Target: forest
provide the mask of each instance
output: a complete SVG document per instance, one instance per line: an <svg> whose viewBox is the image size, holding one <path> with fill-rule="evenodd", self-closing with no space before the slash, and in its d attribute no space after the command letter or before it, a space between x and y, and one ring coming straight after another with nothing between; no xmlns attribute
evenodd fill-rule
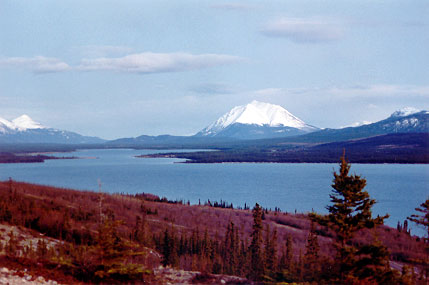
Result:
<svg viewBox="0 0 429 285"><path fill-rule="evenodd" d="M0 223L10 230L1 229L0 255L0 266L23 267L64 283L165 283L159 268L169 268L200 272L191 279L195 283L218 283L220 276L237 276L228 278L230 283L256 284L291 283L312 284L427 284L429 276L429 246L428 237L411 236L407 222L412 222L429 229L429 200L423 202L410 217L394 229L383 225L383 220L389 215L372 217L371 208L375 202L365 190L366 180L349 172L351 166L343 155L332 184L331 204L327 205L329 214L283 212L279 209L266 209L257 204L252 207L237 208L224 201L207 201L194 205L184 201L173 201L151 194L143 193L134 195L79 191L18 182L11 179L0 183Z"/></svg>

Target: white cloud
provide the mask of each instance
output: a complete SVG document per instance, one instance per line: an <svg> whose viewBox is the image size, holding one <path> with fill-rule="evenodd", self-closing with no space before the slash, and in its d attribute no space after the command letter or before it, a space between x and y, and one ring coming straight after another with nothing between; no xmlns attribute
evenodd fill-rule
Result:
<svg viewBox="0 0 429 285"><path fill-rule="evenodd" d="M343 37L344 33L344 29L340 24L324 19L293 18L287 18L285 17L272 21L265 25L261 32L267 36L274 37L287 38L295 42L302 43L313 43L334 41Z"/></svg>
<svg viewBox="0 0 429 285"><path fill-rule="evenodd" d="M41 73L62 72L67 71L72 68L66 63L56 58L52 58L41 56L36 56L31 58L19 57L0 58L0 67L14 67L19 68L28 69L36 73Z"/></svg>
<svg viewBox="0 0 429 285"><path fill-rule="evenodd" d="M78 69L85 71L95 71L100 70L137 73L150 73L173 72L186 71L207 68L222 65L234 63L242 60L242 58L234 56L218 54L206 54L196 55L185 53L160 53L144 52L146 53L133 54L117 58L109 58L83 59Z"/></svg>

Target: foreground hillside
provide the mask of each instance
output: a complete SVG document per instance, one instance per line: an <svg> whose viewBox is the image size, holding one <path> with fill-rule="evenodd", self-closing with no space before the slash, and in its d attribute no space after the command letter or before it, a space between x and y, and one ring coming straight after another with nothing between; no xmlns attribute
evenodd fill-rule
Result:
<svg viewBox="0 0 429 285"><path fill-rule="evenodd" d="M234 209L228 203L208 201L202 205L190 205L181 201L170 201L148 194L134 195L114 195L85 192L10 181L0 182L0 221L3 225L2 232L0 265L12 269L23 266L46 278L67 283L86 282L114 282L140 280L166 282L168 276L177 274L167 270L159 270L160 265L205 273L182 273L190 278L189 282L205 283L232 282L250 282L240 278L214 274L226 274L246 277L250 258L247 251L250 244L253 227L253 217L250 209ZM273 269L283 273L275 278L286 281L311 281L303 262L307 248L311 225L307 215L287 213L263 209L264 246L273 250ZM412 237L401 226L399 231L382 225L375 232L364 230L352 241L357 244L372 241L375 237L389 248L391 265L401 271L404 265L413 267L419 264L415 262L424 258L424 244L420 238ZM321 265L336 253L331 243L335 233L318 226L315 232L318 240ZM107 264L103 260L111 260Z"/></svg>

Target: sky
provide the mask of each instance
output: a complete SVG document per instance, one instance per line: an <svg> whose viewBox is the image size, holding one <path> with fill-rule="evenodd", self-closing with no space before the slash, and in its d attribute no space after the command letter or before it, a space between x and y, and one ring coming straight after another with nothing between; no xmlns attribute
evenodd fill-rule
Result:
<svg viewBox="0 0 429 285"><path fill-rule="evenodd" d="M396 110L409 106L429 111L429 1L361 1L318 1L296 0L236 1L133 1L85 0L43 1L0 0L0 117L10 120L24 114L47 126L110 139L143 135L193 135L236 106L256 100L280 105L307 123L322 128L336 128L384 119Z"/></svg>

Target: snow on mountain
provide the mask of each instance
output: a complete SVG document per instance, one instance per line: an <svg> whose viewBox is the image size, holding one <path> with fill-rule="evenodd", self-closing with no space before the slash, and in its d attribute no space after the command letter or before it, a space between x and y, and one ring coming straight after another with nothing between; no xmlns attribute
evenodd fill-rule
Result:
<svg viewBox="0 0 429 285"><path fill-rule="evenodd" d="M11 121L1 118L0 119L0 143L76 143L74 144L83 143L100 143L105 141L96 137L81 136L83 135L72 132L46 127L33 120L27 115L23 115Z"/></svg>
<svg viewBox="0 0 429 285"><path fill-rule="evenodd" d="M14 130L15 128L14 124L7 120L0 117L0 133L6 133L10 131L10 130Z"/></svg>
<svg viewBox="0 0 429 285"><path fill-rule="evenodd" d="M7 119L0 118L0 132L3 133L11 133L19 131L24 131L32 129L43 129L47 128L43 126L40 123L36 122L29 117L29 116L25 114L11 121L5 120Z"/></svg>
<svg viewBox="0 0 429 285"><path fill-rule="evenodd" d="M421 110L419 110L413 107L405 107L403 108L398 110L393 113L392 113L391 117L403 117L411 115L417 113L421 112Z"/></svg>
<svg viewBox="0 0 429 285"><path fill-rule="evenodd" d="M289 112L281 106L257 101L253 101L246 105L235 107L212 124L201 131L196 135L205 136L215 136L224 130L238 124L259 127L259 131L260 133L263 127L266 131L267 128L276 128L278 133L286 132L280 128L286 128L299 130L305 132L315 131L317 128L307 124Z"/></svg>
<svg viewBox="0 0 429 285"><path fill-rule="evenodd" d="M12 122L17 130L22 131L24 131L28 129L44 129L47 127L42 126L40 123L36 122L29 117L29 116L24 114L24 115L21 116L13 120Z"/></svg>

